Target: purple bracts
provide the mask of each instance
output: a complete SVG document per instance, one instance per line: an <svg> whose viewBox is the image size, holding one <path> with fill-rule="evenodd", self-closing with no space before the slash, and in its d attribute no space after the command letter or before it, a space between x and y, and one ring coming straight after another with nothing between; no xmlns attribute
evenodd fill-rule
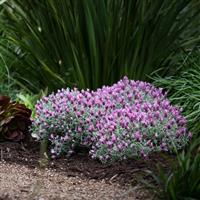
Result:
<svg viewBox="0 0 200 200"><path fill-rule="evenodd" d="M104 86L96 91L72 89L71 91L69 88L60 90L56 93L42 98L36 105L36 116L31 129L33 136L39 139L47 138L51 143L51 153L53 158L59 156L63 153L70 155L75 147L79 145L84 145L90 148L90 154L92 158L97 158L104 162L126 159L136 156L146 157L149 153L157 151L171 151L175 145L178 149L183 147L192 135L186 131L186 119L182 116L179 108L172 106L160 88L158 89L146 82L129 80L127 77L125 77L117 83L111 86Z"/></svg>

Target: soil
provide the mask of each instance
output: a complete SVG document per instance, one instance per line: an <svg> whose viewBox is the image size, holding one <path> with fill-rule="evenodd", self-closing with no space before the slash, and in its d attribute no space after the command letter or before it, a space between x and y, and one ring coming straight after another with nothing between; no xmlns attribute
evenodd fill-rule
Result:
<svg viewBox="0 0 200 200"><path fill-rule="evenodd" d="M155 171L157 164L161 165L167 169L170 165L172 158L167 155L159 154L151 155L151 159L128 160L110 164L103 164L96 160L90 158L85 150L80 151L69 158L62 158L55 160L51 160L44 162L45 160L41 160L39 150L39 144L34 142L29 144L5 142L0 144L0 200L11 199L36 199L40 200L53 199L89 199L141 199L143 200L152 198L152 194L148 193L144 188L140 189L141 185L141 178L149 179L143 175L145 170L151 170Z"/></svg>

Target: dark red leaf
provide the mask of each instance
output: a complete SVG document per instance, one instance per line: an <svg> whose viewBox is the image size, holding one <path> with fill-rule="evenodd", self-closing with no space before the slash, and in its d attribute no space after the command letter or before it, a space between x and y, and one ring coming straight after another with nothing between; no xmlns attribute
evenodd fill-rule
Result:
<svg viewBox="0 0 200 200"><path fill-rule="evenodd" d="M3 138L9 140L15 141L19 141L23 139L27 136L28 127L31 123L30 116L31 118L31 110L27 108L26 107L25 105L14 102L10 102L10 98L6 96L0 96L0 138Z"/></svg>
<svg viewBox="0 0 200 200"><path fill-rule="evenodd" d="M10 97L6 96L4 96L0 95L0 106L4 106L8 104L10 101Z"/></svg>

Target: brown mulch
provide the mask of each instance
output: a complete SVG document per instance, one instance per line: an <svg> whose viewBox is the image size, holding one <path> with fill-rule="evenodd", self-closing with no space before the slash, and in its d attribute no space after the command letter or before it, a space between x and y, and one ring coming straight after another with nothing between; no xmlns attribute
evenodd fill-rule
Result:
<svg viewBox="0 0 200 200"><path fill-rule="evenodd" d="M140 183L140 178L144 175L143 170L155 170L157 163L167 168L170 166L171 160L172 158L166 155L160 154L151 155L151 158L147 160L128 160L110 164L103 164L96 160L92 160L85 151L80 151L76 154L68 158L63 158L49 161L46 166L46 169L39 169L39 160L41 160L39 154L39 144L35 143L24 144L5 142L0 144L0 199L36 199L41 200L46 199L129 199L128 196L126 198L122 197L120 198L120 195L125 194L132 188L136 188ZM27 185L33 179L35 172L37 175L37 180L34 185L38 185L38 179L40 184L45 185L45 188L38 198L37 194L32 196L34 189ZM17 181L17 188L14 187L12 196L7 188L5 181L14 182L20 177L28 180L27 184L20 186ZM145 199L145 195L148 193L142 191L142 198L140 192L139 194L133 193L131 199ZM16 175L16 178L10 179L8 175L11 170L15 170L11 173ZM16 192L20 187L20 192L17 192L18 196L15 196ZM45 180L48 186L48 188L44 183L40 183ZM22 170L17 177L18 169ZM146 195L146 199L150 199L150 195ZM53 179L49 178L49 174L52 174ZM65 183L70 181L71 185L67 184ZM72 189L65 191L67 187ZM28 194L26 190L30 190ZM69 197L65 195L64 194L70 195ZM78 187L81 190L77 190ZM34 183L31 184L33 187Z"/></svg>
<svg viewBox="0 0 200 200"><path fill-rule="evenodd" d="M121 186L132 183L134 179L134 175L144 170L154 170L158 164L164 167L168 167L172 158L167 155L161 154L156 154L152 155L149 159L145 160L141 159L135 160L127 160L114 163L110 164L103 164L96 160L91 159L85 151L82 151L68 158L62 158L54 160L49 161L47 165L48 168L52 168L58 171L66 172L67 176L78 176L91 179L99 180L103 179L107 181L113 180L111 181L118 182ZM0 143L0 160L4 160L8 163L14 163L32 168L39 167L39 162L40 158L39 151L39 143L24 144L14 143L4 142L6 143Z"/></svg>

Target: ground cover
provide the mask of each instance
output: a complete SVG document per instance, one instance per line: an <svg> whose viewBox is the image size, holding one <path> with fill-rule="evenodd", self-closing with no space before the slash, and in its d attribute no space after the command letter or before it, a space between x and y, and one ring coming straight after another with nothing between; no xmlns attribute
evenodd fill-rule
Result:
<svg viewBox="0 0 200 200"><path fill-rule="evenodd" d="M63 158L56 160L52 160L48 162L45 168L39 168L39 162L40 158L39 153L39 145L36 143L25 144L5 142L0 144L0 150L1 154L0 161L0 199L71 199L151 199L151 194L144 189L136 189L141 186L140 184L140 180L145 169L154 170L157 163L163 166L169 167L171 158L157 154L151 156L151 160L128 160L121 162L110 164L103 164L96 160L91 159L85 151L85 150L80 151L68 158Z"/></svg>

